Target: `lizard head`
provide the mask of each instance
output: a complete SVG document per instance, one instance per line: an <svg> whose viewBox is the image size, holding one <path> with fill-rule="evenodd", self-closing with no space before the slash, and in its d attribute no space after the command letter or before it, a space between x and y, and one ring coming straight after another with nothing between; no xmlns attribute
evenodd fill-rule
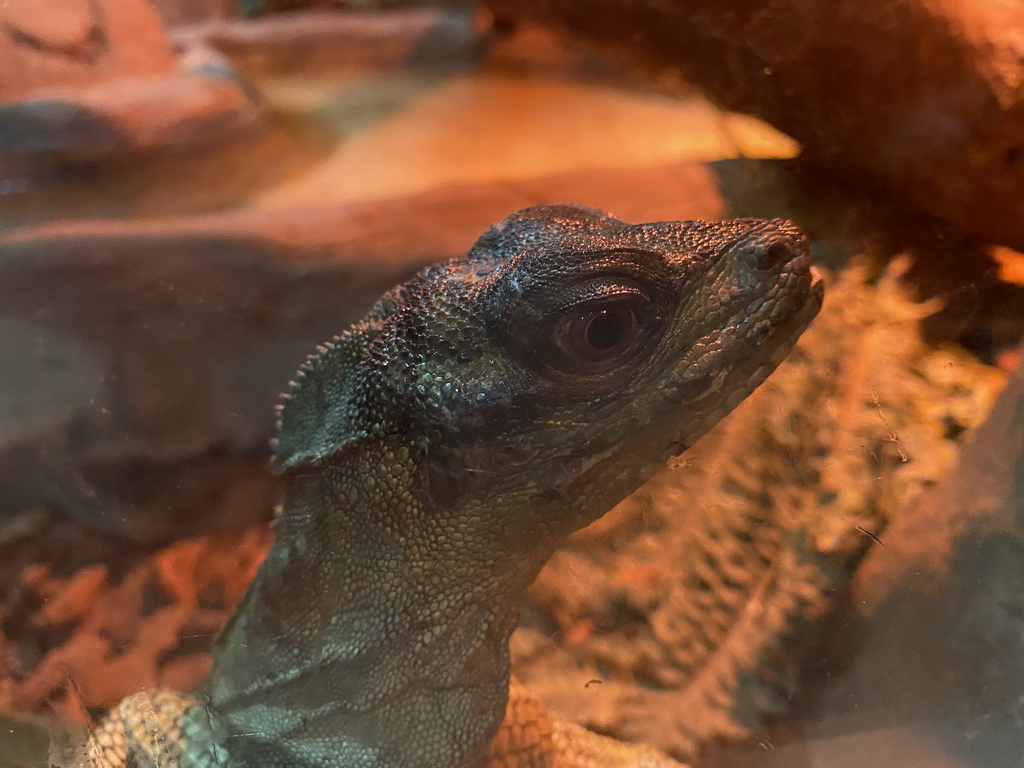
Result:
<svg viewBox="0 0 1024 768"><path fill-rule="evenodd" d="M491 534L513 539L550 534L552 541L603 514L646 480L671 456L682 452L749 394L781 361L819 308L823 290L812 272L805 237L790 222L746 219L717 222L667 222L630 225L591 208L564 205L529 208L511 215L485 232L465 257L431 267L384 296L365 321L310 360L284 410L277 454L285 472L376 442L412 457L418 506L483 520Z"/></svg>
<svg viewBox="0 0 1024 768"><path fill-rule="evenodd" d="M551 206L520 210L485 232L465 257L430 267L384 296L364 320L319 350L303 367L283 408L276 452L286 494L274 544L247 596L223 632L209 688L210 706L193 709L192 727L230 734L232 764L268 764L266 754L310 757L309 762L442 766L475 764L505 712L514 600L568 533L606 512L722 417L769 374L817 311L821 298L801 233L784 221L673 222L630 225L587 207Z"/></svg>

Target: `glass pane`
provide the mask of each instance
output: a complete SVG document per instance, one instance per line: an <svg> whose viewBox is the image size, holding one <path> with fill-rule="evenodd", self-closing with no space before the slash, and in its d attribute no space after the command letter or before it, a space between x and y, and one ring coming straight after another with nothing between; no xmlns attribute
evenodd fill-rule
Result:
<svg viewBox="0 0 1024 768"><path fill-rule="evenodd" d="M693 0L437 0L14 0L0 5L0 767L371 766L386 768L689 766L693 768L1008 768L1024 766L1020 345L1024 307L1021 7L1000 2L697 2Z"/></svg>

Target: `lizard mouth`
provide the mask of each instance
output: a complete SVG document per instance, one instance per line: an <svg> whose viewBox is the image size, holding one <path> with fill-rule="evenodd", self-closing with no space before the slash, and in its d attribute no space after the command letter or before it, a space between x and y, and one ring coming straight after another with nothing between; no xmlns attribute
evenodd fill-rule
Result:
<svg viewBox="0 0 1024 768"><path fill-rule="evenodd" d="M814 266L810 266L809 269L811 280L807 299L798 313L798 319L802 321L803 325L800 332L816 317L822 305L825 289L825 279L821 270Z"/></svg>
<svg viewBox="0 0 1024 768"><path fill-rule="evenodd" d="M824 297L824 276L818 268L809 266L810 281L802 303L790 316L782 321L772 335L775 341L772 351L764 366L760 366L752 377L752 388L758 386L788 355L804 331L819 313Z"/></svg>
<svg viewBox="0 0 1024 768"><path fill-rule="evenodd" d="M727 339L730 345L750 345L747 354L737 360L736 368L742 370L744 361L760 358L761 363L751 371L751 380L758 379L758 383L785 358L803 332L820 310L824 295L824 278L822 272L814 266L805 265L801 268L787 270L780 282L796 282L797 286L791 286L781 300L788 305L785 311L778 312L779 300L766 301L753 315L740 314L732 317L724 326L726 330L717 334L719 340ZM753 333L757 335L756 342L736 331L740 329L765 324L769 327L758 334L755 327ZM767 372L757 378L767 367Z"/></svg>
<svg viewBox="0 0 1024 768"><path fill-rule="evenodd" d="M824 295L824 277L820 270L808 265L791 276L805 283L793 296L795 308L775 321L770 333L756 347L746 350L741 362L730 372L726 367L699 399L707 401L709 396L721 398L685 429L676 433L672 453L677 454L685 450L730 412L769 377L789 354L804 331L820 311Z"/></svg>
<svg viewBox="0 0 1024 768"><path fill-rule="evenodd" d="M809 266L810 283L805 301L794 317L796 321L803 323L801 330L809 324L817 314L821 307L824 295L825 285L825 279L821 270L814 266Z"/></svg>
<svg viewBox="0 0 1024 768"><path fill-rule="evenodd" d="M824 277L822 272L819 268L812 265L809 269L811 277L811 291L821 296L824 291Z"/></svg>

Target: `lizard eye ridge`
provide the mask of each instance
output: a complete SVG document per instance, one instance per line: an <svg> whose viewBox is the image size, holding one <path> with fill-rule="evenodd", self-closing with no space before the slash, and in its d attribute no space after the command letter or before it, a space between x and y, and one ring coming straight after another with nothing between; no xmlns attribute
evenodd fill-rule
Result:
<svg viewBox="0 0 1024 768"><path fill-rule="evenodd" d="M556 385L564 393L573 392L586 397L616 388L630 379L635 371L630 363L655 348L653 343L665 328L665 318L672 316L678 300L676 284L653 256L645 261L646 253L601 252L582 256L571 270L560 260L560 271L552 269L550 261L539 262L515 280L504 280L493 293L494 312L501 320L494 326L508 350L531 371Z"/></svg>

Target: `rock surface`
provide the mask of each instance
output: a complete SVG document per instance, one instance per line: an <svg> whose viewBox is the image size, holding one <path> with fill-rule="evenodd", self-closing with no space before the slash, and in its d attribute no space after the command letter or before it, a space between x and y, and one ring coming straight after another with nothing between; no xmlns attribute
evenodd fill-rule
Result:
<svg viewBox="0 0 1024 768"><path fill-rule="evenodd" d="M774 735L775 750L731 757L724 765L772 768L857 768L869 764L877 768L936 767L1019 768L1024 750L1024 618L1024 368L1017 368L986 422L966 444L955 469L885 530L857 573L845 608L835 619L818 695L805 704L802 718Z"/></svg>
<svg viewBox="0 0 1024 768"><path fill-rule="evenodd" d="M322 72L377 72L404 69L444 71L466 70L478 65L492 37L481 30L471 9L408 8L399 12L369 11L343 13L324 11L301 12L269 17L257 21L241 19L209 18L205 22L174 30L176 40L201 38L206 44L228 56L243 73L258 76L269 73Z"/></svg>
<svg viewBox="0 0 1024 768"><path fill-rule="evenodd" d="M1024 525L1024 369L1017 370L983 428L976 433L962 454L957 468L883 535L880 544L863 563L852 588L851 621L856 659L848 670L827 687L818 709L826 720L823 730L835 730L831 717L847 721L847 730L892 727L906 728L908 737L952 763L991 768L1019 766L1024 747ZM882 768L906 764L876 759L885 751L877 750L873 764ZM838 768L860 764L849 761L832 763Z"/></svg>
<svg viewBox="0 0 1024 768"><path fill-rule="evenodd" d="M174 495L192 461L213 454L234 456L263 451L273 429L273 405L306 353L359 318L385 290L424 264L464 253L481 231L510 211L538 202L572 200L608 207L627 220L714 218L723 212L710 169L693 164L660 169L579 173L502 185L460 186L393 200L334 208L244 212L180 220L69 222L14 230L0 236L0 324L0 359L9 360L0 410L0 499L8 510L44 504L96 526L149 541L188 528L188 521L168 511L188 505ZM149 514L123 516L132 499Z"/></svg>
<svg viewBox="0 0 1024 768"><path fill-rule="evenodd" d="M222 19L233 15L235 3L231 0L153 0L154 4L162 19L165 26L170 29L180 25L192 24L215 19Z"/></svg>
<svg viewBox="0 0 1024 768"><path fill-rule="evenodd" d="M1018 3L963 0L839 0L826 6L816 0L744 0L738 3L710 3L705 0L488 0L487 5L503 18L547 23L569 34L590 40L668 81L682 81L701 90L722 107L756 115L798 140L809 154L837 174L858 177L878 193L954 222L977 235L1018 248L1024 247L1024 89L1024 8Z"/></svg>
<svg viewBox="0 0 1024 768"><path fill-rule="evenodd" d="M0 159L29 170L33 160L91 161L114 153L141 152L203 145L259 123L263 110L224 59L211 51L195 48L176 53L163 29L155 9L145 0L21 0L0 6Z"/></svg>
<svg viewBox="0 0 1024 768"><path fill-rule="evenodd" d="M0 102L11 102L26 98L39 90L52 87L81 88L123 77L159 77L171 73L176 67L174 54L155 10L147 0L20 0L0 5Z"/></svg>

